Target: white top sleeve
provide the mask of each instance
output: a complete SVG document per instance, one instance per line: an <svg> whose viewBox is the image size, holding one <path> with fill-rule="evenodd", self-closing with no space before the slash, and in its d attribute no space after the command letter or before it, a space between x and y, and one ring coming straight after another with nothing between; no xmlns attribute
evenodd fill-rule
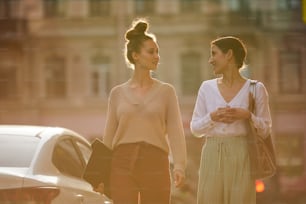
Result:
<svg viewBox="0 0 306 204"><path fill-rule="evenodd" d="M256 94L255 95L255 110L252 114L251 120L259 136L266 137L272 132L272 122L270 113L268 92L265 87L261 82L257 82L255 90Z"/></svg>
<svg viewBox="0 0 306 204"><path fill-rule="evenodd" d="M190 126L191 127L191 131L195 136L199 137L204 136L204 134L214 127L215 127L215 122L211 119L210 114L210 113L207 109L207 103L204 90L205 88L204 82L200 88L198 94L194 110Z"/></svg>

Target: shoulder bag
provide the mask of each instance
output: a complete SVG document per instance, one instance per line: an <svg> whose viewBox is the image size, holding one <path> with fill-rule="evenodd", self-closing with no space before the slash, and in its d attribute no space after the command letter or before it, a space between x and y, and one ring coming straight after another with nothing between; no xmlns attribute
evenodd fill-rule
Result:
<svg viewBox="0 0 306 204"><path fill-rule="evenodd" d="M250 161L251 174L254 179L262 179L267 178L273 176L276 172L276 163L275 152L273 144L271 135L264 138L257 134L256 130L252 123L250 118L248 122L248 146ZM249 110L254 113L255 107L255 101L256 97L255 93L255 89L257 81L252 79L250 86L249 101Z"/></svg>

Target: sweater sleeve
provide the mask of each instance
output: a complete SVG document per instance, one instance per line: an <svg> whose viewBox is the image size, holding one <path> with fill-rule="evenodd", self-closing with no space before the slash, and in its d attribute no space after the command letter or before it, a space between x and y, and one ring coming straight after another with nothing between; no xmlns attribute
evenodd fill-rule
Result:
<svg viewBox="0 0 306 204"><path fill-rule="evenodd" d="M105 145L111 149L113 148L112 142L113 144L113 139L115 135L118 125L118 121L116 115L116 100L115 93L114 89L112 89L108 101L108 107L106 116L106 120L104 132L103 141Z"/></svg>
<svg viewBox="0 0 306 204"><path fill-rule="evenodd" d="M204 83L203 83L200 88L198 92L198 95L196 101L194 110L190 124L191 132L192 132L194 136L199 137L204 136L207 132L215 127L215 123L211 118L210 116L210 112L208 112L206 102L204 90L205 90L204 85Z"/></svg>
<svg viewBox="0 0 306 204"><path fill-rule="evenodd" d="M253 113L251 117L251 121L257 131L258 135L262 136L263 137L267 137L270 133L271 135L272 127L272 122L270 113L269 104L268 94L266 89L264 85L260 82L259 81L256 85L255 96L255 113Z"/></svg>
<svg viewBox="0 0 306 204"><path fill-rule="evenodd" d="M180 170L184 172L185 172L186 164L186 159L187 155L186 150L186 142L185 140L183 127L182 120L177 97L175 90L171 85L170 89L167 94L168 96L166 123L167 131L169 142L174 164L174 170Z"/></svg>

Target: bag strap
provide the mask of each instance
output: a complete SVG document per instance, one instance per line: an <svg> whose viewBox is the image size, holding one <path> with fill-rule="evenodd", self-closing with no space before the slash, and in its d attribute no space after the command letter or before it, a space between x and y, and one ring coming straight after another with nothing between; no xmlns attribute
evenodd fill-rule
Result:
<svg viewBox="0 0 306 204"><path fill-rule="evenodd" d="M256 92L255 90L256 86L256 83L259 81L255 80L250 80L250 91L252 94L255 100L256 96Z"/></svg>
<svg viewBox="0 0 306 204"><path fill-rule="evenodd" d="M256 83L259 81L255 80L250 80L249 93L250 94L249 97L249 110L254 113L255 108L256 92Z"/></svg>

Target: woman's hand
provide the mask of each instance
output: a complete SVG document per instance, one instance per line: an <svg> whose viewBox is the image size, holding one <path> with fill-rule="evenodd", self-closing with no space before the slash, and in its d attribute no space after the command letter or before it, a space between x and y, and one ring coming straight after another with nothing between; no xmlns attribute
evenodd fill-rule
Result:
<svg viewBox="0 0 306 204"><path fill-rule="evenodd" d="M184 186L185 182L185 175L183 171L181 170L175 170L173 171L174 181L175 187L180 188Z"/></svg>
<svg viewBox="0 0 306 204"><path fill-rule="evenodd" d="M93 189L94 191L100 193L100 194L104 194L104 183L100 183L97 187Z"/></svg>
<svg viewBox="0 0 306 204"><path fill-rule="evenodd" d="M248 110L241 108L232 108L228 106L226 107L218 108L217 110L211 113L211 118L213 121L227 123L232 123L235 121L239 120L250 119L251 115L251 114Z"/></svg>

